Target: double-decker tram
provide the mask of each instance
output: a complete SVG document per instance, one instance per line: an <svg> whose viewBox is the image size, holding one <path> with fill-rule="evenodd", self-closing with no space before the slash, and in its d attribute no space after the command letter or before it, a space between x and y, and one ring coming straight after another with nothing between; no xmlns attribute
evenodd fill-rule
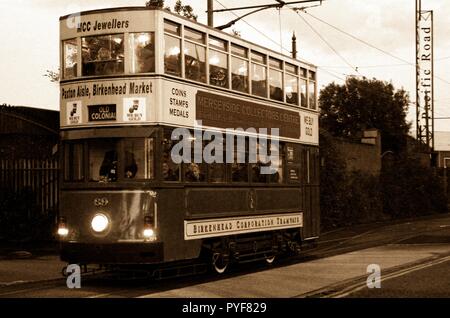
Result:
<svg viewBox="0 0 450 318"><path fill-rule="evenodd" d="M319 196L318 125L316 67L164 10L145 7L127 7L83 12L60 18L62 79L60 85L62 169L61 176L59 233L61 244L61 259L72 264L98 264L110 266L142 265L152 268L202 259L218 272L223 272L230 263L262 259L270 263L279 255L289 252L297 252L317 239L319 234ZM264 172L270 163L270 173Z"/></svg>

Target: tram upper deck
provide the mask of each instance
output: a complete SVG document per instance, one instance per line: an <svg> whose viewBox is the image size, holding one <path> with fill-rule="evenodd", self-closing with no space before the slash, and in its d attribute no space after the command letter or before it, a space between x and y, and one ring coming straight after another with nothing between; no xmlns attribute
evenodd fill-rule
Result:
<svg viewBox="0 0 450 318"><path fill-rule="evenodd" d="M318 144L317 77L315 66L279 53L164 10L141 7L130 7L88 11L60 18L61 42L61 129L131 125L163 125L193 128L201 120L203 127L224 130L228 128L279 128L281 140L314 145Z"/></svg>

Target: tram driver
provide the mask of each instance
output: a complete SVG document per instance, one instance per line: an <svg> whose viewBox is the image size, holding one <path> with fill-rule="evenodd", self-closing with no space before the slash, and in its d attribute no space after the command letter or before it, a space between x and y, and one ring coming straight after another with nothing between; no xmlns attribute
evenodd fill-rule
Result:
<svg viewBox="0 0 450 318"><path fill-rule="evenodd" d="M117 170L118 156L116 151L115 150L111 150L106 152L99 172L100 178L100 182L106 182L117 181Z"/></svg>

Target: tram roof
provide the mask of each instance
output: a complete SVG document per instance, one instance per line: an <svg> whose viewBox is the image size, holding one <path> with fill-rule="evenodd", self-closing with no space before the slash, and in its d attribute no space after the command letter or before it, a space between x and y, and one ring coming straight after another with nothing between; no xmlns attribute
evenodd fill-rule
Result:
<svg viewBox="0 0 450 318"><path fill-rule="evenodd" d="M216 28L210 27L206 25L180 15L169 11L165 9L152 7L140 6L131 6L129 7L120 7L100 9L90 10L74 13L63 16L60 17L60 21L64 20L75 15L85 16L86 15L99 14L112 12L131 11L161 11L168 15L171 15L175 17L197 25L202 28L211 30L216 33L220 33L229 38L233 38L239 41L244 42L250 45L256 46L261 48L276 55L281 56L285 59L289 61L298 63L302 63L314 69L318 68L313 64L301 59L295 59L288 55L275 51L271 49L247 40L225 32Z"/></svg>

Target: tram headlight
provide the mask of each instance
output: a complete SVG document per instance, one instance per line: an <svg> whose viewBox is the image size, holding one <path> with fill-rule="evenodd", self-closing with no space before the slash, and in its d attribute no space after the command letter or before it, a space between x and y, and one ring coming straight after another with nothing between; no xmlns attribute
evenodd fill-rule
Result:
<svg viewBox="0 0 450 318"><path fill-rule="evenodd" d="M58 228L57 232L59 236L64 237L68 235L69 231L66 224L66 218L64 217L60 217L58 224Z"/></svg>
<svg viewBox="0 0 450 318"><path fill-rule="evenodd" d="M148 229L144 229L143 234L145 238L149 239L153 237L154 237L154 230L150 228L146 228Z"/></svg>
<svg viewBox="0 0 450 318"><path fill-rule="evenodd" d="M153 215L148 215L144 216L144 226L143 235L145 240L148 241L155 241L156 239L156 234L154 228L154 219Z"/></svg>
<svg viewBox="0 0 450 318"><path fill-rule="evenodd" d="M68 235L69 232L67 228L63 227L59 227L57 232L58 234L59 235L63 237Z"/></svg>
<svg viewBox="0 0 450 318"><path fill-rule="evenodd" d="M94 231L98 233L104 232L108 227L109 223L109 220L107 216L103 214L96 214L93 218L91 222L91 226Z"/></svg>

